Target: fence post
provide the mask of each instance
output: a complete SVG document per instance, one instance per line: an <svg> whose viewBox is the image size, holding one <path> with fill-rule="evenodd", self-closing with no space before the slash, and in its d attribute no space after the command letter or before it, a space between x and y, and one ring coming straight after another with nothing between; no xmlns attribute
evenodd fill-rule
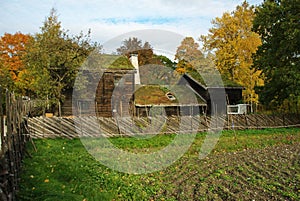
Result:
<svg viewBox="0 0 300 201"><path fill-rule="evenodd" d="M15 201L13 191L14 193L14 173L13 168L12 168L14 164L13 157L13 153L12 147L13 149L12 141L13 143L12 132L12 128L11 105L11 99L10 94L8 90L6 90L6 118L7 130L6 134L7 152L7 162L8 167L7 171L9 172L7 188L9 195L6 196L10 196L13 201L14 199Z"/></svg>
<svg viewBox="0 0 300 201"><path fill-rule="evenodd" d="M1 139L0 144L0 149L1 147L0 152L4 151L3 150L2 142L3 144L4 142L4 119L3 115L2 100L2 91L3 93L1 86L0 88L0 137L1 137L0 141Z"/></svg>
<svg viewBox="0 0 300 201"><path fill-rule="evenodd" d="M249 129L249 124L247 116L247 114L244 114L246 125L246 129Z"/></svg>

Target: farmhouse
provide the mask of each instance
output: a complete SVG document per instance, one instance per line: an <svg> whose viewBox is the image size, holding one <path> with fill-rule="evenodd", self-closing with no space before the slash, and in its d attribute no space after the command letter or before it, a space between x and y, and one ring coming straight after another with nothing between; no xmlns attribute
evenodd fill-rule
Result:
<svg viewBox="0 0 300 201"><path fill-rule="evenodd" d="M237 85L231 82L226 82L225 86L208 86L202 81L192 74L188 74L180 75L171 68L165 66L158 60L153 58L153 54L152 50L139 50L125 56L120 56L111 64L101 69L102 73L99 80L95 79L97 73L88 71L85 73L90 85L84 90L87 96L78 98L75 98L73 93L73 103L70 94L66 96L66 101L62 108L64 114L69 113L73 106L74 115L82 114L95 114L101 117L128 116L149 116L158 114L171 115L194 115L211 113L211 96L218 96L219 91L225 90L226 96L226 100L222 105L231 104L236 104L241 101L243 87Z"/></svg>

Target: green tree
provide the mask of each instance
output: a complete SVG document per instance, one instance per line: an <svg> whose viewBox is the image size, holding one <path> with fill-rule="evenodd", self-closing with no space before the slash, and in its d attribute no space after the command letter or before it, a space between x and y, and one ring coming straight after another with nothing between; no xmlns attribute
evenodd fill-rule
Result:
<svg viewBox="0 0 300 201"><path fill-rule="evenodd" d="M259 85L263 85L263 80L261 77L261 71L252 68L253 63L252 54L256 52L258 47L261 43L261 40L258 34L252 31L252 24L255 14L255 8L251 6L245 1L241 5L237 6L236 10L230 13L228 12L224 13L221 18L218 17L212 21L213 27L209 30L209 34L206 36L201 36L200 39L203 43L205 51L213 51L215 54L215 65L222 75L224 75L233 81L245 87L243 94L244 101L251 103L254 102L258 102L258 96L255 92L255 86Z"/></svg>
<svg viewBox="0 0 300 201"><path fill-rule="evenodd" d="M161 64L162 65L163 65L170 68L175 69L176 67L177 62L176 64L176 62L172 61L167 57L163 55L155 55L154 53L153 57L156 59L158 59Z"/></svg>
<svg viewBox="0 0 300 201"><path fill-rule="evenodd" d="M266 78L264 87L260 88L259 87L260 101L266 105L272 106L277 108L281 105L287 105L287 107L299 110L300 88L300 54L299 50L300 44L300 25L299 21L300 17L300 0L266 0L257 10L253 25L253 30L261 36L262 40L262 44L259 48L254 58L255 60L255 67L260 70L262 70Z"/></svg>
<svg viewBox="0 0 300 201"><path fill-rule="evenodd" d="M64 100L64 91L70 89L73 85L80 66L88 56L97 46L96 44L91 44L90 37L90 31L86 36L82 33L79 35L70 37L67 32L63 30L57 16L55 9L52 9L49 16L46 19L41 29L41 33L36 33L28 45L28 50L25 58L28 64L29 70L27 77L30 77L32 81L29 86L32 91L41 99L46 99L54 105L59 106Z"/></svg>
<svg viewBox="0 0 300 201"><path fill-rule="evenodd" d="M122 45L118 48L117 49L117 53L120 55L126 55L131 52L141 50L146 50L151 49L152 51L152 48L149 42L147 42L147 41L143 44L141 40L135 37L131 38L131 36L129 39L125 39L122 43Z"/></svg>

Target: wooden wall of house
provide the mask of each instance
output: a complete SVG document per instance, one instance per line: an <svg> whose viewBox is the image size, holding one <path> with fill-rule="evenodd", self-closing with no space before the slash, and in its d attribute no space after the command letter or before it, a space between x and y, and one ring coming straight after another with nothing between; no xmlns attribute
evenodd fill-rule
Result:
<svg viewBox="0 0 300 201"><path fill-rule="evenodd" d="M102 74L99 72L94 72L87 70L81 72L83 77L87 80L87 83L83 83L81 87L83 88L81 90L77 89L78 90L73 91L73 88L66 90L64 93L65 98L61 108L62 112L62 116L83 115L90 115L95 114L95 97L95 89L98 85L100 75ZM78 94L73 94L76 93Z"/></svg>
<svg viewBox="0 0 300 201"><path fill-rule="evenodd" d="M185 74L182 78L180 82L182 83L180 84L188 84L202 97L206 100L207 104L207 111L209 115L212 111L212 108L211 97L214 96L214 99L219 103L218 99L222 100L225 97L218 97L219 94L222 94L222 92L225 88L225 96L226 94L225 100L226 102L220 106L219 105L220 112L225 112L221 110L225 109L226 111L226 104L234 105L235 104L241 103L242 99L242 93L243 87L235 87L215 88L205 88L205 87L201 85L189 76Z"/></svg>
<svg viewBox="0 0 300 201"><path fill-rule="evenodd" d="M112 71L112 70L104 73L99 82L96 92L96 111L98 116L105 117L111 117L115 115L124 116L129 116L131 111L130 104L131 99L132 101L132 96L134 92L134 72L131 70L118 70Z"/></svg>
<svg viewBox="0 0 300 201"><path fill-rule="evenodd" d="M228 101L229 103L227 104L233 105L240 104L242 101L242 90L244 90L240 87L236 88L232 88L228 87L224 89L226 90L225 91L228 96Z"/></svg>
<svg viewBox="0 0 300 201"><path fill-rule="evenodd" d="M100 81L94 79L92 75L87 75L90 83L89 83L85 92L86 97L79 97L77 101L77 99L72 100L72 95L73 89L68 90L64 93L65 97L64 102L62 106L62 116L79 115L93 115L96 113L97 116L104 117L112 117L114 108L119 116L124 116L129 115L129 111L131 111L130 102L132 98L132 94L134 93L134 70L107 70L101 77ZM96 93L91 89L96 89ZM73 112L73 108L76 108Z"/></svg>

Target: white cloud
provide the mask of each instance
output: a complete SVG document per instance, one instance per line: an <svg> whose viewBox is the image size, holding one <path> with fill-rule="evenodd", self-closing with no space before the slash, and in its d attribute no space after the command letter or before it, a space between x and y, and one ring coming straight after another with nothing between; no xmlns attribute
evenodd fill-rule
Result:
<svg viewBox="0 0 300 201"><path fill-rule="evenodd" d="M211 25L210 24L211 19L221 15L225 12L234 10L237 5L242 3L244 0L233 0L229 1L213 0L141 0L137 1L121 0L108 1L102 0L91 0L87 1L71 0L65 0L61 1L57 0L46 1L32 0L22 1L12 0L1 2L1 7L3 12L0 13L0 36L5 32L13 33L19 31L26 33L33 33L38 32L45 18L52 7L56 8L59 14L59 19L62 23L63 28L69 30L73 34L78 34L81 30L85 32L90 28L92 32L92 39L101 43L120 35L131 31L147 29L158 29L171 31L186 36L191 36L196 39L202 34L206 34ZM256 4L263 0L251 0Z"/></svg>
<svg viewBox="0 0 300 201"><path fill-rule="evenodd" d="M202 34L206 34L209 27L211 19L222 14L225 11L233 10L236 5L236 2L214 0L210 1L204 0L189 0L188 2L180 0L155 0L125 1L121 0L111 1L88 1L87 3L83 3L76 1L69 0L67 1L62 1L59 5L68 9L65 9L61 16L66 19L66 25L70 25L70 30L73 26L74 22L77 22L75 26L78 29L86 29L91 28L93 37L100 42L108 40L113 36L136 30L153 28L173 31L184 35L188 35L197 38ZM73 10L80 10L76 16L72 15Z"/></svg>

